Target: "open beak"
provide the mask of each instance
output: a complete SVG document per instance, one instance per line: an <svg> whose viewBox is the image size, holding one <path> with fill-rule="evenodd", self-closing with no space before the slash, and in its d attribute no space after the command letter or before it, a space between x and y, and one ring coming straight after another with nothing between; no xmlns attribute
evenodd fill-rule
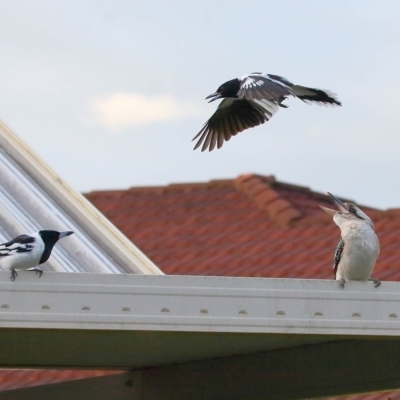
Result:
<svg viewBox="0 0 400 400"><path fill-rule="evenodd" d="M348 209L343 202L333 195L331 193L327 192L333 202L338 208L340 212L347 213L349 212Z"/></svg>
<svg viewBox="0 0 400 400"><path fill-rule="evenodd" d="M327 213L333 216L339 212L337 211L332 209L319 205L319 207Z"/></svg>
<svg viewBox="0 0 400 400"><path fill-rule="evenodd" d="M212 99L208 102L210 103L211 102L219 99L222 98L221 94L217 92L214 93L206 97L205 99L210 99L210 98Z"/></svg>
<svg viewBox="0 0 400 400"><path fill-rule="evenodd" d="M328 191L328 194L333 202L337 207L339 211L331 209L326 207L320 206L320 208L329 214L333 216L338 212L347 213L349 212L344 203L336 197L330 193Z"/></svg>
<svg viewBox="0 0 400 400"><path fill-rule="evenodd" d="M71 231L66 231L64 232L60 232L59 239L66 237L73 234L75 232Z"/></svg>

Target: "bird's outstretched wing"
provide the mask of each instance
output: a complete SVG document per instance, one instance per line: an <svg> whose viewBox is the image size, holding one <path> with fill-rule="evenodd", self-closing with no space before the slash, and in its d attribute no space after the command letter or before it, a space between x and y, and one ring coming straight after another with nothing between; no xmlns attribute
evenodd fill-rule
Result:
<svg viewBox="0 0 400 400"><path fill-rule="evenodd" d="M270 100L276 100L283 97L292 95L294 97L294 93L291 87L291 83L285 79L281 77L273 75L267 75L254 73L240 79L241 83L237 96L241 99L254 100L252 99L263 100L263 99Z"/></svg>
<svg viewBox="0 0 400 400"><path fill-rule="evenodd" d="M13 255L17 253L30 252L33 248L33 243L35 242L35 238L28 235L20 235L8 242L0 244L0 256L8 256Z"/></svg>
<svg viewBox="0 0 400 400"><path fill-rule="evenodd" d="M192 140L199 138L194 149L195 151L203 142L202 151L205 151L208 147L211 152L217 144L218 148L222 147L224 141L228 141L233 136L246 129L254 127L264 123L269 120L278 109L278 104L264 100L263 101L255 100L249 101L245 99L239 99L227 98L222 101L215 112L202 128L202 129Z"/></svg>
<svg viewBox="0 0 400 400"><path fill-rule="evenodd" d="M341 257L344 247L344 242L341 238L336 248L334 256L333 271L334 269L334 276L336 279L336 275L338 267Z"/></svg>

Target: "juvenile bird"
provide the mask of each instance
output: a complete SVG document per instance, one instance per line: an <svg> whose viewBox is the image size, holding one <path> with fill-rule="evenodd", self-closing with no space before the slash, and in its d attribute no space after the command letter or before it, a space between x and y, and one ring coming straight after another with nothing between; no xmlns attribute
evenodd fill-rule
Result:
<svg viewBox="0 0 400 400"><path fill-rule="evenodd" d="M194 150L202 145L202 152L208 148L211 152L215 147L219 148L233 136L246 129L254 127L264 123L270 119L279 107L288 108L282 102L289 96L296 97L307 103L315 103L321 105L341 106L341 102L337 99L336 95L326 90L315 89L293 84L281 76L258 72L254 72L226 82L219 87L216 92L206 97L211 102L223 98L217 109L193 140L198 139Z"/></svg>
<svg viewBox="0 0 400 400"><path fill-rule="evenodd" d="M334 262L333 266L335 279L339 281L343 289L346 281L351 280L365 281L370 280L374 282L374 286L377 287L381 284L379 280L370 279L373 270L380 251L380 245L379 240L374 230L374 225L371 219L358 207L354 203L348 202L344 203L328 192L329 195L339 211L320 206L324 211L333 216L333 220L339 227L341 231L341 238L337 246L334 257Z"/></svg>
<svg viewBox="0 0 400 400"><path fill-rule="evenodd" d="M40 278L44 271L39 266L48 260L54 246L58 240L75 233L71 231L60 232L52 230L42 230L38 232L28 235L22 235L18 236L6 243L0 244L0 266L4 269L8 269L12 272L10 278L13 282L17 276L17 269L21 268L30 271L34 271L39 274Z"/></svg>

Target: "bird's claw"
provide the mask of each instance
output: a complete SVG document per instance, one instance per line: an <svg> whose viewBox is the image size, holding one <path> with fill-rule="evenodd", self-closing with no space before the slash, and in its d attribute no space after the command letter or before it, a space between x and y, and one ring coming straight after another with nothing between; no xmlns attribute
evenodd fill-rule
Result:
<svg viewBox="0 0 400 400"><path fill-rule="evenodd" d="M374 284L375 289L376 288L380 286L381 284L382 283L378 280L373 280Z"/></svg>
<svg viewBox="0 0 400 400"><path fill-rule="evenodd" d="M39 279L43 274L43 270L41 268L35 267L34 268L30 268L26 270L29 271L33 271L37 274L39 274Z"/></svg>
<svg viewBox="0 0 400 400"><path fill-rule="evenodd" d="M38 274L39 274L39 278L43 275L43 271L41 270L36 270L35 273Z"/></svg>
<svg viewBox="0 0 400 400"><path fill-rule="evenodd" d="M341 288L344 288L345 286L345 279L342 278L339 280Z"/></svg>
<svg viewBox="0 0 400 400"><path fill-rule="evenodd" d="M277 102L278 106L282 107L283 108L288 108L288 105L283 104L282 102L287 99L285 98L287 97L281 96L278 100Z"/></svg>
<svg viewBox="0 0 400 400"><path fill-rule="evenodd" d="M12 280L10 281L15 281L15 280L18 275L17 271L12 267L10 268L11 274L10 279Z"/></svg>

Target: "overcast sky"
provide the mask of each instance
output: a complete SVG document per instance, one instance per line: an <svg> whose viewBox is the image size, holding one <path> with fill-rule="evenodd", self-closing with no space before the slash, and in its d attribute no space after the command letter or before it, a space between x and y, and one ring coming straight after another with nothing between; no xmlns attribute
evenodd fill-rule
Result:
<svg viewBox="0 0 400 400"><path fill-rule="evenodd" d="M400 81L400 1L335 0L315 1L230 0L166 1L79 0L35 1L1 0L0 5L0 91L0 118L33 148L58 174L79 191L99 190L234 178L243 173L274 174L278 180L344 196L365 204L382 208L400 207L400 118L399 103ZM342 108L310 106L296 99L287 99L288 109L281 109L267 124L239 133L221 148L212 152L193 151L192 139L215 110L218 102L208 104L204 99L226 81L253 71L264 71L282 76L297 84L329 90L337 94L343 104Z"/></svg>

